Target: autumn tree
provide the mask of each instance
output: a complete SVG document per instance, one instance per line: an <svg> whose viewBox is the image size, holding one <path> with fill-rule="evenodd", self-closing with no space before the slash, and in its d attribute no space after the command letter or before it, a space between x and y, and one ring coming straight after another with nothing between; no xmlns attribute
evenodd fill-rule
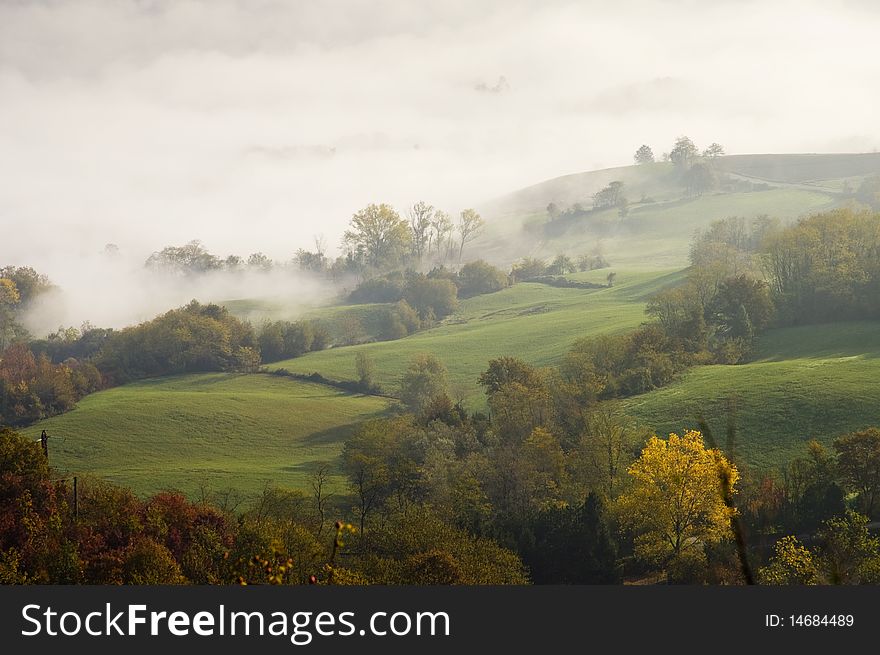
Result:
<svg viewBox="0 0 880 655"><path fill-rule="evenodd" d="M484 222L480 215L473 209L466 209L461 212L458 225L459 239L459 249L458 260L460 265L465 245L478 237L484 226Z"/></svg>
<svg viewBox="0 0 880 655"><path fill-rule="evenodd" d="M813 553L808 549L794 536L786 536L779 540L774 547L774 553L767 566L761 568L758 572L758 579L762 584L771 585L815 585L819 582L818 569Z"/></svg>
<svg viewBox="0 0 880 655"><path fill-rule="evenodd" d="M735 486L739 476L736 468L718 449L706 449L700 431L688 431L682 436L672 433L667 440L652 436L639 457L628 470L633 479L631 488L617 500L621 523L636 532L636 553L640 558L666 566L678 558L702 557L703 546L722 541L730 535L732 511L725 503L724 495L736 493Z"/></svg>
<svg viewBox="0 0 880 655"><path fill-rule="evenodd" d="M26 306L40 295L52 289L53 285L47 276L38 272L31 267L25 266L5 266L0 269L0 279L6 279L12 281L17 289L21 305Z"/></svg>
<svg viewBox="0 0 880 655"><path fill-rule="evenodd" d="M767 566L759 570L758 575L760 581L765 584L783 585L798 584L804 585L817 584L877 584L880 580L880 539L872 535L868 528L868 517L852 511L846 511L842 515L831 517L822 524L816 535L816 546L807 549L795 536L785 536L777 542L772 556Z"/></svg>
<svg viewBox="0 0 880 655"><path fill-rule="evenodd" d="M842 516L835 516L825 521L817 534L819 568L825 582L831 584L877 584L880 580L880 540L868 530L868 517L848 509Z"/></svg>
<svg viewBox="0 0 880 655"><path fill-rule="evenodd" d="M375 269L397 264L410 249L412 239L409 226L392 207L386 204L370 204L352 216L349 228L344 234L344 242L351 250L363 252L367 265Z"/></svg>
<svg viewBox="0 0 880 655"><path fill-rule="evenodd" d="M17 330L17 326L14 318L16 308L20 301L20 295L16 286L12 280L5 278L0 278L0 349L5 348L12 340Z"/></svg>

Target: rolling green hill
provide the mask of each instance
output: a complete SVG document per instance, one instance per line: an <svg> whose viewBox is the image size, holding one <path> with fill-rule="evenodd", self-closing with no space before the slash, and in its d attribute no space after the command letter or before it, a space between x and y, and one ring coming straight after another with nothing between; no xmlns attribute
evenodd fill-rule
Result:
<svg viewBox="0 0 880 655"><path fill-rule="evenodd" d="M251 299L223 300L217 301L238 318L250 321L258 327L263 321L306 319L316 321L327 330L331 343L346 343L372 340L380 334L382 321L389 305L376 303L348 305L329 305L304 309L292 307L281 298L274 299Z"/></svg>
<svg viewBox="0 0 880 655"><path fill-rule="evenodd" d="M620 271L613 288L595 289L558 288L536 283L522 283L502 291L465 300L456 313L439 326L396 341L380 342L313 352L301 357L271 364L270 368L282 368L301 373L317 372L332 379L355 380L355 356L357 352L366 352L375 361L378 381L385 389L392 390L414 354L432 352L446 364L453 392L471 409L483 407L484 399L476 380L491 358L512 354L534 365L545 366L557 362L576 338L590 334L615 332L635 327L645 320L644 309L646 298L657 290L680 280L683 273L670 271L656 272ZM572 275L571 278L604 283L607 269Z"/></svg>
<svg viewBox="0 0 880 655"><path fill-rule="evenodd" d="M136 382L87 396L69 413L43 421L24 431L36 439L43 428L57 438L50 441L51 463L61 471L93 474L130 487L140 494L171 488L196 496L202 487L215 491L230 488L247 495L259 492L265 484L307 489L310 474L324 461L334 465L331 486L340 489L343 483L337 464L341 445L355 424L385 412L389 402L380 398L350 394L325 386L269 375L198 374Z"/></svg>
<svg viewBox="0 0 880 655"><path fill-rule="evenodd" d="M727 398L733 398L736 406L737 452L740 460L752 466L775 467L804 452L804 443L813 437L827 443L840 434L880 423L880 322L853 322L771 330L762 337L754 362L735 366L707 366L694 369L670 386L620 402L625 411L661 434L696 427L696 417L703 412L719 439L724 438L727 422Z"/></svg>
<svg viewBox="0 0 880 655"><path fill-rule="evenodd" d="M354 380L356 352L366 352L375 362L378 382L392 393L413 354L431 351L447 365L453 393L472 411L486 406L477 378L492 358L511 354L539 366L556 364L578 336L629 330L645 320L644 306L651 293L682 280L692 233L719 217L768 215L789 219L841 204L843 187L880 170L880 155L751 155L721 158L718 165L732 177L759 184L752 190L684 199L669 164L619 168L561 177L517 192L482 208L489 224L484 238L470 246L467 256L507 264L526 255L550 257L563 251L571 256L600 249L611 262L611 268L569 276L575 279L603 283L609 270L618 273L613 288L575 289L525 282L499 292L462 301L458 310L436 327L399 340L333 348L269 366L301 373L317 372L331 379ZM52 463L60 469L93 474L131 486L141 494L174 487L196 496L202 487L256 493L267 483L307 489L309 475L321 461L337 462L341 444L357 423L387 411L390 402L278 376L206 374L143 381L88 396L70 413L41 422L26 431L35 438L44 427L58 437L51 445ZM694 369L666 388L620 402L626 412L662 433L695 426L697 414L704 412L720 436L725 431L727 398L737 400L740 460L754 466L775 466L802 452L804 441L814 436L827 442L839 433L880 422L880 325L871 322L772 330L763 337L755 361L739 366L711 366ZM252 320L310 318L324 322L336 343L346 340L346 319L356 317L367 339L375 334L384 305L293 306L285 298L224 301L233 313ZM632 206L625 220L610 209L545 230L547 203L588 202L592 194L616 178L625 181ZM341 486L338 470L331 483Z"/></svg>
<svg viewBox="0 0 880 655"><path fill-rule="evenodd" d="M643 267L656 269L686 266L689 243L695 230L715 220L735 215L750 218L764 214L787 220L835 207L846 201L841 192L845 182L855 188L864 176L880 173L880 153L858 154L736 155L718 158L717 168L732 179L757 184L754 189L710 193L698 198L687 198L671 163L621 167L568 175L539 183L484 204L480 208L489 221L485 236L473 244L481 256L502 265L524 255L549 257L561 252L573 255L600 249L614 265L629 268ZM619 219L616 210L599 211L544 230L548 218L546 208L551 201L564 209L578 202L590 208L592 195L613 180L623 181L630 204L630 215L624 220Z"/></svg>

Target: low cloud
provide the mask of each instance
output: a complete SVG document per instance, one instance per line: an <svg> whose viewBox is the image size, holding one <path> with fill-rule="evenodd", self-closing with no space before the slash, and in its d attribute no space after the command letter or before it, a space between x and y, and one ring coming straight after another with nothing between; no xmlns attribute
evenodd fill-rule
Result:
<svg viewBox="0 0 880 655"><path fill-rule="evenodd" d="M119 244L133 270L155 249L197 238L217 253L262 251L284 261L322 232L333 249L352 213L369 202L390 202L401 208L421 198L453 212L544 179L593 168L628 164L636 147L647 142L660 154L682 133L702 145L717 140L731 153L872 150L880 145L875 37L880 15L872 3L791 1L705 3L688 0L624 0L605 6L576 2L514 1L419 3L399 0L304 2L222 0L46 0L0 4L0 263L31 264L64 285L76 278L77 263L111 242Z"/></svg>

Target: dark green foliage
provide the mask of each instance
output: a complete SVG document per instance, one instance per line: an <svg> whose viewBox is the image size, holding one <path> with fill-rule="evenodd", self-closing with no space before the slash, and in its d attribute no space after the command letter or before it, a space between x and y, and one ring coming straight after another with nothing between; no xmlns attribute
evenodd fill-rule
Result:
<svg viewBox="0 0 880 655"><path fill-rule="evenodd" d="M532 278L547 274L547 264L542 260L536 258L526 257L519 261L512 267L511 274L514 279L520 281L526 281Z"/></svg>
<svg viewBox="0 0 880 655"><path fill-rule="evenodd" d="M814 440L807 443L807 456L793 460L785 474L786 500L783 511L783 523L788 529L801 532L814 530L824 521L843 512L845 508L845 494L839 483L835 463L832 457L820 443Z"/></svg>
<svg viewBox="0 0 880 655"><path fill-rule="evenodd" d="M858 494L858 501L861 513L873 518L877 502L877 498L880 493L880 429L869 428L836 438L832 445L838 454L838 469L845 488L849 491Z"/></svg>
<svg viewBox="0 0 880 655"><path fill-rule="evenodd" d="M546 269L547 274L552 275L564 275L576 272L577 268L573 260L564 254L559 254Z"/></svg>
<svg viewBox="0 0 880 655"><path fill-rule="evenodd" d="M360 283L348 296L349 302L358 304L369 303L389 303L396 302L404 297L405 281L401 273L394 273L383 276L371 278Z"/></svg>
<svg viewBox="0 0 880 655"><path fill-rule="evenodd" d="M417 416L424 417L429 414L443 411L443 406L449 405L447 372L446 368L440 360L431 354L424 353L414 356L400 382L400 400Z"/></svg>
<svg viewBox="0 0 880 655"><path fill-rule="evenodd" d="M446 317L457 308L457 288L451 280L432 278L418 274L410 277L403 296L407 303L417 311L421 320L428 322Z"/></svg>
<svg viewBox="0 0 880 655"><path fill-rule="evenodd" d="M139 378L188 372L237 370L242 348L257 348L257 343L252 327L230 315L225 308L212 304L204 305L194 301L182 308L170 311L150 321L112 333L95 363L109 381L119 383Z"/></svg>
<svg viewBox="0 0 880 655"><path fill-rule="evenodd" d="M639 394L667 384L677 372L683 370L693 362L693 357L679 341L668 336L658 324L648 324L632 332L621 335L606 335L578 340L567 355L562 367L563 374L570 379L591 379L595 385L597 398L609 398Z"/></svg>
<svg viewBox="0 0 880 655"><path fill-rule="evenodd" d="M617 563L617 545L613 537L606 513L605 505L600 496L591 492L579 507L554 507L540 513L535 519L531 527L534 541L523 553L523 558L536 584L614 584L620 582L620 575Z"/></svg>
<svg viewBox="0 0 880 655"><path fill-rule="evenodd" d="M382 340L394 340L402 338L418 330L421 326L421 321L417 312L408 304L406 300L401 299L392 307L388 309L381 319L379 330L379 335Z"/></svg>
<svg viewBox="0 0 880 655"><path fill-rule="evenodd" d="M800 324L866 318L878 318L880 312L880 213L842 209L805 218L767 238L763 248L765 269L773 296L785 324Z"/></svg>
<svg viewBox="0 0 880 655"><path fill-rule="evenodd" d="M508 286L508 277L504 272L482 260L466 263L457 274L455 281L458 287L458 297L466 298L498 291Z"/></svg>
<svg viewBox="0 0 880 655"><path fill-rule="evenodd" d="M353 291L349 294L349 301L355 303L390 303L405 300L408 305L416 310L422 321L430 321L444 317L453 312L457 306L457 289L454 283L452 274L444 275L443 270L439 269L428 275L409 271L404 274L397 272L364 281ZM400 336L393 336L397 330L389 329L385 331L385 339L400 338Z"/></svg>
<svg viewBox="0 0 880 655"><path fill-rule="evenodd" d="M101 350L106 342L113 333L113 329L97 328L85 324L81 331L74 328L60 329L49 335L44 339L34 340L29 343L29 347L35 355L46 354L52 362L59 363L71 358L79 360L86 360L94 358Z"/></svg>
<svg viewBox="0 0 880 655"><path fill-rule="evenodd" d="M474 536L441 520L430 506L414 506L405 511L391 513L382 531L365 533L357 546L363 553L356 565L365 577L378 584L427 585L431 584L506 585L522 585L528 583L528 576L518 556L489 539Z"/></svg>
<svg viewBox="0 0 880 655"><path fill-rule="evenodd" d="M817 534L819 545L818 549L819 569L825 580L831 584L880 584L880 540L868 531L868 517L848 510L842 516L836 516L825 521Z"/></svg>
<svg viewBox="0 0 880 655"><path fill-rule="evenodd" d="M358 352L355 357L355 365L358 384L361 390L367 393L375 393L381 391L375 380L375 374L376 370L375 363L366 352Z"/></svg>
<svg viewBox="0 0 880 655"><path fill-rule="evenodd" d="M499 391L505 386L513 383L517 383L527 388L537 388L543 386L543 380L539 372L534 367L515 357L507 356L490 360L488 369L480 375L479 382L489 396Z"/></svg>
<svg viewBox="0 0 880 655"><path fill-rule="evenodd" d="M750 340L759 332L765 329L772 319L774 311L767 284L762 281L742 275L722 280L709 309L710 321L716 328L721 338L739 338Z"/></svg>

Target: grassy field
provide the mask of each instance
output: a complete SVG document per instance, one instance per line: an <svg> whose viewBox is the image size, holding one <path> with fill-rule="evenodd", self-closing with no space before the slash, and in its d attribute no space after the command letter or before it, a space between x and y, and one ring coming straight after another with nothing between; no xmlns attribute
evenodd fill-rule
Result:
<svg viewBox="0 0 880 655"><path fill-rule="evenodd" d="M717 168L733 177L767 184L772 188L747 192L707 194L699 198L687 198L671 163L621 167L562 176L514 192L478 207L489 220L486 234L472 245L488 260L505 265L524 254L550 258L561 251L573 256L600 248L616 267L670 268L686 266L688 246L695 230L715 220L732 216L751 218L764 214L787 220L839 206L845 200L840 194L845 181L854 189L866 175L880 173L880 153L863 154L741 155L722 157L717 162ZM630 204L630 217L620 222L615 210L600 212L574 220L564 234L543 235L540 230L521 230L524 225L543 225L548 219L546 208L551 201L564 209L576 203L591 207L593 194L613 180L622 181ZM612 230L595 228L603 222L618 226Z"/></svg>
<svg viewBox="0 0 880 655"><path fill-rule="evenodd" d="M839 188L880 169L880 156L767 156L723 157L720 165L734 175L771 180L773 189L682 199L669 164L619 168L561 177L512 194L490 205L486 235L470 246L468 255L504 264L527 255L547 257L563 252L572 256L600 249L611 262L611 268L570 276L603 284L609 270L618 274L613 288L571 289L528 283L463 301L457 312L438 326L400 340L333 348L269 366L345 380L355 379L355 354L365 352L375 361L378 383L391 392L415 353L435 353L447 365L453 394L473 410L486 407L477 379L491 358L512 354L538 366L554 365L579 336L628 330L645 321L644 306L651 294L682 279L692 233L717 218L766 214L786 219L829 208L840 202ZM88 396L70 413L44 421L26 431L35 438L44 427L58 437L51 445L52 464L62 470L90 473L130 486L142 494L173 487L197 496L201 487L256 493L267 483L304 489L318 462L337 462L341 444L357 423L388 411L388 401L282 377L205 374L139 382ZM802 452L804 442L812 436L827 441L842 432L880 422L880 324L854 323L770 331L763 337L755 361L741 366L715 366L696 368L668 387L621 402L626 411L661 433L693 426L702 412L722 436L728 397L737 400L741 460L755 466L774 466ZM250 320L312 318L324 322L336 343L347 339L352 317L364 327L364 339L375 334L384 305L307 306L280 298L230 300L223 303L234 313ZM622 223L613 210L590 215L589 220L621 223L603 238L576 221L552 240L519 228L525 223L544 223L547 203L587 202L594 192L614 179L625 180L631 201L630 214ZM338 470L332 484L342 485Z"/></svg>
<svg viewBox="0 0 880 655"><path fill-rule="evenodd" d="M818 189L781 187L744 193L708 194L699 198L684 199L673 197L646 203L631 201L629 217L622 220L618 218L616 209L604 210L572 221L556 236L546 237L536 228L532 228L529 242L516 226L506 233L489 233L479 245L480 255L491 261L504 262L526 255L549 258L563 251L571 256L600 250L615 267L655 269L682 267L688 264L689 246L696 230L708 226L712 221L732 216L754 217L768 215L785 220L833 208L839 201L827 192ZM543 224L547 221L546 212L522 214L523 223ZM612 232L605 228L597 232L592 226L604 224L617 225ZM518 253L518 257L511 257L506 253Z"/></svg>
<svg viewBox="0 0 880 655"><path fill-rule="evenodd" d="M355 356L357 352L366 352L376 364L378 382L388 390L392 390L411 359L416 353L431 352L447 365L452 391L472 409L484 407L484 399L476 381L490 359L504 355L517 356L534 365L543 366L556 363L576 338L591 334L616 332L634 327L645 320L644 309L646 298L656 291L681 279L683 273L670 271L658 272L620 271L613 288L597 289L569 289L531 283L523 283L499 292L469 299L462 302L458 311L440 326L402 339L327 350L272 364L269 368L282 368L301 373L318 372L333 379L348 380L355 379ZM574 278L604 283L607 269L574 275Z"/></svg>
<svg viewBox="0 0 880 655"><path fill-rule="evenodd" d="M358 342L375 338L380 332L385 311L389 305L382 304L334 305L315 307L292 306L282 298L276 299L242 299L217 301L238 318L249 321L258 327L263 321L308 319L320 323L328 332L331 343Z"/></svg>
<svg viewBox="0 0 880 655"><path fill-rule="evenodd" d="M138 494L173 488L197 496L202 486L214 490L234 489L248 495L259 492L267 482L279 486L307 489L310 475L321 462L329 462L335 467L331 487L341 488L343 481L337 467L341 445L356 423L381 414L389 407L384 399L349 394L324 386L268 375L199 374L136 382L85 397L72 412L40 422L24 432L36 439L43 428L57 438L51 442L51 462L58 470L93 474L133 488Z"/></svg>
<svg viewBox="0 0 880 655"><path fill-rule="evenodd" d="M827 443L840 434L880 423L880 322L854 322L771 330L762 337L755 361L737 366L709 366L693 369L672 385L622 402L624 410L661 434L696 426L696 418L703 412L720 441L725 436L727 420L727 398L734 398L737 409L737 453L743 462L756 467L775 467L795 456L803 454L805 442L813 437Z"/></svg>

